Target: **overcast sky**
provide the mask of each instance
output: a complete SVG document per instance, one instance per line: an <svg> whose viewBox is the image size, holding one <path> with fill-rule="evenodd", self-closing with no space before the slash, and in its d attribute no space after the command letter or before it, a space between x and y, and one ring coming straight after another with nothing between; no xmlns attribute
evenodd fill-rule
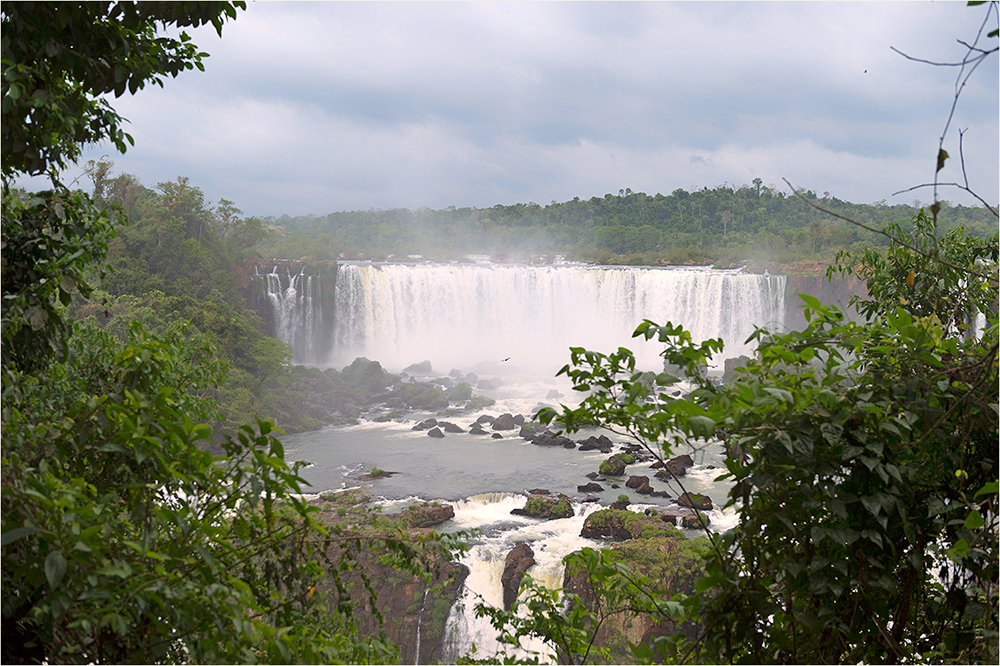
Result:
<svg viewBox="0 0 1000 666"><path fill-rule="evenodd" d="M966 51L956 40L973 41L986 11L954 2L734 3L336 2L250 2L219 38L211 27L191 32L198 47L210 53L204 74L195 70L112 103L127 120L136 145L123 157L107 145L88 150L83 160L109 155L117 172L134 173L148 187L184 174L213 202L227 197L249 215L316 214L369 208L475 206L588 198L627 188L652 194L761 180L784 190L783 176L795 185L856 202L931 200L930 189L893 196L894 191L931 181L937 144L954 98L956 70L908 61L890 50L891 45L921 59L956 62ZM1000 171L998 60L996 54L974 74L961 97L945 149L957 157L958 129L968 129L963 147L971 185L989 201L997 202ZM960 179L957 158L942 172L944 182ZM972 204L962 192L946 188L941 198Z"/></svg>

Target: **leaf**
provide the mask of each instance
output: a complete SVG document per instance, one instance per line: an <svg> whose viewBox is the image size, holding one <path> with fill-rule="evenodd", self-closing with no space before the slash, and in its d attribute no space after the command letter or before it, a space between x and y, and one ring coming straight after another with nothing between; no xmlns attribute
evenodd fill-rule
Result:
<svg viewBox="0 0 1000 666"><path fill-rule="evenodd" d="M969 514L965 521L965 527L974 530L982 528L985 524L985 522L978 510L972 510Z"/></svg>
<svg viewBox="0 0 1000 666"><path fill-rule="evenodd" d="M943 169L945 162L949 156L947 152L943 148L939 150L937 158L937 166L936 171L939 171Z"/></svg>
<svg viewBox="0 0 1000 666"><path fill-rule="evenodd" d="M54 550L49 552L45 560L44 567L45 575L51 589L56 589L65 575L67 568L67 563L65 557L61 551Z"/></svg>
<svg viewBox="0 0 1000 666"><path fill-rule="evenodd" d="M716 423L713 419L705 416L693 416L688 419L688 425L692 434L698 437L706 439L710 438L714 434Z"/></svg>
<svg viewBox="0 0 1000 666"><path fill-rule="evenodd" d="M19 527L7 531L3 533L0 542L2 542L2 546L6 546L21 538L34 534L40 531L38 528L32 527Z"/></svg>

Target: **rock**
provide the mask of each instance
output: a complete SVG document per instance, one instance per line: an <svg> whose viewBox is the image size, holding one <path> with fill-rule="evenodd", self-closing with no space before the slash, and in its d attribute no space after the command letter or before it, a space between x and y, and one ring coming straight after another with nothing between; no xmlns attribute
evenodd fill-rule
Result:
<svg viewBox="0 0 1000 666"><path fill-rule="evenodd" d="M536 488L528 491L530 495L546 495L551 494L549 490L545 489L540 489Z"/></svg>
<svg viewBox="0 0 1000 666"><path fill-rule="evenodd" d="M422 431L423 430L428 430L438 425L438 421L434 418L430 418L423 421L412 427L412 430Z"/></svg>
<svg viewBox="0 0 1000 666"><path fill-rule="evenodd" d="M504 437L499 433L493 433L491 437L493 438L491 439L501 439Z"/></svg>
<svg viewBox="0 0 1000 666"><path fill-rule="evenodd" d="M604 488L598 483L591 482L583 485L578 486L578 492L588 493L597 492L603 492Z"/></svg>
<svg viewBox="0 0 1000 666"><path fill-rule="evenodd" d="M481 379L476 385L477 390L493 390L496 388L489 380Z"/></svg>
<svg viewBox="0 0 1000 666"><path fill-rule="evenodd" d="M404 371L413 374L417 373L422 374L429 374L432 370L432 366L430 360L424 360L424 361L412 364L403 369Z"/></svg>
<svg viewBox="0 0 1000 666"><path fill-rule="evenodd" d="M685 455L678 456L670 460L666 461L664 468L673 473L674 476L682 476L686 474L686 470L694 465L693 459L689 455L683 454Z"/></svg>
<svg viewBox="0 0 1000 666"><path fill-rule="evenodd" d="M493 399L483 395L476 396L473 396L466 405L466 409L473 411L477 411L493 405L497 402Z"/></svg>
<svg viewBox="0 0 1000 666"><path fill-rule="evenodd" d="M580 536L585 538L600 539L629 540L641 536L645 537L660 536L673 536L677 533L665 526L662 520L648 517L638 513L626 510L610 509L605 509L592 513L586 517Z"/></svg>
<svg viewBox="0 0 1000 666"><path fill-rule="evenodd" d="M735 358L726 358L724 361L724 370L722 378L722 381L725 385L730 383L737 377L736 369L744 367L751 361L750 357L743 355Z"/></svg>
<svg viewBox="0 0 1000 666"><path fill-rule="evenodd" d="M653 491L647 479L642 485L635 489L636 493L643 495L651 495Z"/></svg>
<svg viewBox="0 0 1000 666"><path fill-rule="evenodd" d="M586 440L581 440L580 443L579 450L582 451L599 450L605 453L610 453L613 447L613 442L604 435L599 436L592 436Z"/></svg>
<svg viewBox="0 0 1000 666"><path fill-rule="evenodd" d="M664 491L656 491L654 490L649 493L651 497L664 498L669 498L672 496L668 492Z"/></svg>
<svg viewBox="0 0 1000 666"><path fill-rule="evenodd" d="M476 423L483 424L493 424L496 418L489 415L484 414L477 418Z"/></svg>
<svg viewBox="0 0 1000 666"><path fill-rule="evenodd" d="M448 373L448 376L456 378L462 378L463 374L459 369L455 368Z"/></svg>
<svg viewBox="0 0 1000 666"><path fill-rule="evenodd" d="M444 438L445 436L443 432L439 428L435 427L428 431L428 436L435 438Z"/></svg>
<svg viewBox="0 0 1000 666"><path fill-rule="evenodd" d="M489 433L482 428L479 424L475 424L469 429L469 434L476 435L485 435Z"/></svg>
<svg viewBox="0 0 1000 666"><path fill-rule="evenodd" d="M596 472L591 472L586 475L586 477L592 480L596 480L600 475Z"/></svg>
<svg viewBox="0 0 1000 666"><path fill-rule="evenodd" d="M562 393L555 389L551 389L545 396L546 399L556 399L564 397Z"/></svg>
<svg viewBox="0 0 1000 666"><path fill-rule="evenodd" d="M517 597L521 581L526 570L535 564L534 553L530 546L525 543L520 543L506 555L504 568L501 578L501 584L503 593L504 610L510 610Z"/></svg>
<svg viewBox="0 0 1000 666"><path fill-rule="evenodd" d="M624 474L626 466L626 463L618 455L613 455L603 462L601 464L598 470L600 474L607 476L620 476Z"/></svg>
<svg viewBox="0 0 1000 666"><path fill-rule="evenodd" d="M707 515L701 513L701 519L696 512L689 509L672 507L662 510L660 517L663 521L675 526L679 523L681 527L688 528L696 528L700 527L703 520L706 525L710 522Z"/></svg>
<svg viewBox="0 0 1000 666"><path fill-rule="evenodd" d="M402 513L398 514L399 520L405 520L411 527L420 528L428 528L441 524L454 517L455 513L453 506L449 504L431 503L423 502L406 508Z"/></svg>
<svg viewBox="0 0 1000 666"><path fill-rule="evenodd" d="M562 446L566 448L572 448L576 445L571 440L563 436L556 435L550 431L547 430L529 439L532 443L541 446Z"/></svg>
<svg viewBox="0 0 1000 666"><path fill-rule="evenodd" d="M536 423L526 423L521 426L519 433L519 436L525 439L530 439L537 434L542 426Z"/></svg>
<svg viewBox="0 0 1000 666"><path fill-rule="evenodd" d="M638 488L644 485L648 485L649 480L647 476L630 476L625 485L628 488Z"/></svg>
<svg viewBox="0 0 1000 666"><path fill-rule="evenodd" d="M594 495L587 495L581 500L579 500L583 503L594 503L599 501L599 497L598 497Z"/></svg>
<svg viewBox="0 0 1000 666"><path fill-rule="evenodd" d="M679 496L677 500L678 504L685 507L696 508L700 510L710 510L713 506L711 499L707 496L695 493L694 495L686 492Z"/></svg>
<svg viewBox="0 0 1000 666"><path fill-rule="evenodd" d="M460 427L453 423L443 421L438 423L439 427L443 428L444 432L453 433L464 433L465 431Z"/></svg>
<svg viewBox="0 0 1000 666"><path fill-rule="evenodd" d="M495 419L491 427L495 430L513 430L516 426L513 415L505 412Z"/></svg>
<svg viewBox="0 0 1000 666"><path fill-rule="evenodd" d="M512 509L511 514L520 515L543 519L550 519L567 518L573 516L572 499L561 493L557 495L530 495L523 509Z"/></svg>
<svg viewBox="0 0 1000 666"><path fill-rule="evenodd" d="M515 425L519 426L523 426L525 423L525 418L522 414L518 414L513 417L513 421Z"/></svg>

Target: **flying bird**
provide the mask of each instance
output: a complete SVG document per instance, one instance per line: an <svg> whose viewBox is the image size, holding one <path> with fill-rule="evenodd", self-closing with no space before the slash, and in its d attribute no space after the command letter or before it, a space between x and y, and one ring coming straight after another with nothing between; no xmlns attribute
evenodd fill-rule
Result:
<svg viewBox="0 0 1000 666"><path fill-rule="evenodd" d="M511 357L508 357L502 360L501 361L501 362L505 362L510 360Z"/></svg>

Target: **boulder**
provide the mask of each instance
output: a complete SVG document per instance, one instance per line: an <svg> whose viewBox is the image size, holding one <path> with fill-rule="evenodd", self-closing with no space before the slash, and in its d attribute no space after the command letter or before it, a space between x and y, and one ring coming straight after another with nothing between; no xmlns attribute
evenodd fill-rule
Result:
<svg viewBox="0 0 1000 666"><path fill-rule="evenodd" d="M694 494L685 492L679 496L677 500L678 504L685 507L694 508L701 510L710 510L713 506L711 499L707 496L695 493Z"/></svg>
<svg viewBox="0 0 1000 666"><path fill-rule="evenodd" d="M648 485L649 480L647 476L630 476L625 485L628 488L633 488L633 489L641 487L644 485Z"/></svg>
<svg viewBox="0 0 1000 666"><path fill-rule="evenodd" d="M505 412L495 419L492 425L493 430L513 430L516 426L513 415Z"/></svg>
<svg viewBox="0 0 1000 666"><path fill-rule="evenodd" d="M661 512L660 517L663 521L674 526L680 526L686 528L699 528L703 521L706 526L709 522L708 515L695 513L693 510L675 507L670 507Z"/></svg>
<svg viewBox="0 0 1000 666"><path fill-rule="evenodd" d="M483 424L493 424L496 418L489 415L484 414L477 418L476 423Z"/></svg>
<svg viewBox="0 0 1000 666"><path fill-rule="evenodd" d="M666 461L664 468L672 472L674 476L682 476L686 474L686 470L694 465L693 459L689 455L683 454L685 455L678 456L670 460Z"/></svg>
<svg viewBox="0 0 1000 666"><path fill-rule="evenodd" d="M422 431L423 430L428 430L438 425L437 419L433 418L429 418L412 427L412 430Z"/></svg>
<svg viewBox="0 0 1000 666"><path fill-rule="evenodd" d="M604 488L600 484L593 482L578 486L578 492L588 493L599 492L603 492Z"/></svg>
<svg viewBox="0 0 1000 666"><path fill-rule="evenodd" d="M613 447L613 444L609 438L603 434L599 436L592 436L585 440L581 440L580 443L579 450L582 451L599 450L605 453L610 453Z"/></svg>
<svg viewBox="0 0 1000 666"><path fill-rule="evenodd" d="M573 516L572 499L562 493L558 495L531 495L523 508L511 510L511 514L520 515L542 519L552 519L567 518Z"/></svg>
<svg viewBox="0 0 1000 666"><path fill-rule="evenodd" d="M522 425L518 435L525 439L531 439L539 432L542 427L540 424L530 422Z"/></svg>
<svg viewBox="0 0 1000 666"><path fill-rule="evenodd" d="M493 433L491 437L493 439L501 439L504 437L499 433Z"/></svg>
<svg viewBox="0 0 1000 666"><path fill-rule="evenodd" d="M470 427L469 434L476 435L483 435L490 434L485 430L484 430L478 423Z"/></svg>
<svg viewBox="0 0 1000 666"><path fill-rule="evenodd" d="M451 433L465 433L464 429L453 423L443 421L438 423L439 427L443 428L444 432Z"/></svg>
<svg viewBox="0 0 1000 666"><path fill-rule="evenodd" d="M599 473L606 476L620 476L625 473L626 465L625 461L616 455L613 455L599 465Z"/></svg>
<svg viewBox="0 0 1000 666"><path fill-rule="evenodd" d="M569 439L560 435L556 435L550 431L546 430L528 439L533 443L540 446L562 446L565 448L572 448L576 445Z"/></svg>
<svg viewBox="0 0 1000 666"><path fill-rule="evenodd" d="M445 437L444 433L437 427L435 427L428 431L428 436L435 438L443 438Z"/></svg>
<svg viewBox="0 0 1000 666"><path fill-rule="evenodd" d="M641 537L647 538L655 536L672 536L676 534L670 527L666 526L662 520L627 510L605 509L592 513L586 517L580 536L585 538L600 539L626 540Z"/></svg>
<svg viewBox="0 0 1000 666"><path fill-rule="evenodd" d="M599 497L595 495L587 495L583 499L579 500L583 503L594 503L599 501Z"/></svg>
<svg viewBox="0 0 1000 666"><path fill-rule="evenodd" d="M472 388L470 384L466 382L460 382L449 390L449 399L454 402L467 401L472 399Z"/></svg>
<svg viewBox="0 0 1000 666"><path fill-rule="evenodd" d="M419 373L420 374L429 374L432 370L432 366L430 360L425 360L420 362L412 364L404 368L404 371L413 374Z"/></svg>
<svg viewBox="0 0 1000 666"><path fill-rule="evenodd" d="M522 414L518 414L513 416L513 421L516 426L523 426L525 423L525 418Z"/></svg>
<svg viewBox="0 0 1000 666"><path fill-rule="evenodd" d="M530 546L525 543L520 543L507 554L503 572L501 576L501 583L503 594L504 610L510 610L518 595L519 587L525 571L535 564L534 553Z"/></svg>
<svg viewBox="0 0 1000 666"><path fill-rule="evenodd" d="M530 495L546 495L551 494L549 490L545 489L536 488L528 491Z"/></svg>
<svg viewBox="0 0 1000 666"><path fill-rule="evenodd" d="M400 520L404 520L413 528L429 528L441 524L454 517L455 513L453 506L449 504L441 504L437 502L422 502L408 507L398 515Z"/></svg>

